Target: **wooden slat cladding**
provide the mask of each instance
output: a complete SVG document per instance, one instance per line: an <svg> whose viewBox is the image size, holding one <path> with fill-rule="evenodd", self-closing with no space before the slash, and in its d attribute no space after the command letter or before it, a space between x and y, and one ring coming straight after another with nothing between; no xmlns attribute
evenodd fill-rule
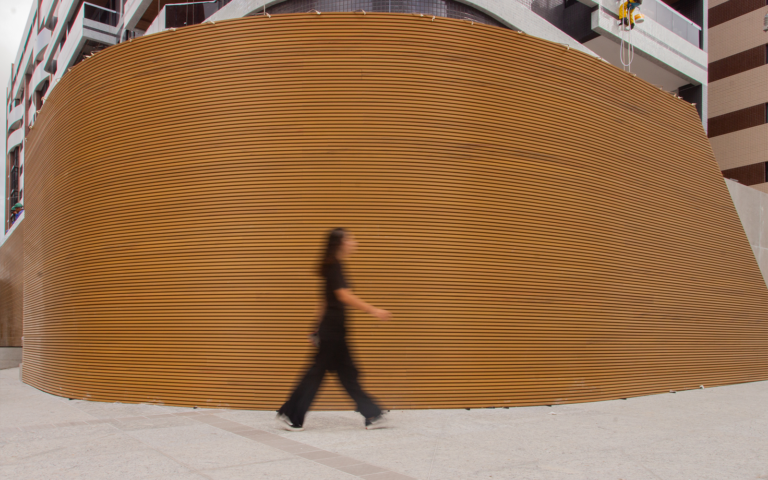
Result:
<svg viewBox="0 0 768 480"><path fill-rule="evenodd" d="M723 171L723 177L735 180L744 185L754 185L768 182L768 177L766 173L767 162L760 162L755 164L729 169Z"/></svg>
<svg viewBox="0 0 768 480"><path fill-rule="evenodd" d="M28 139L24 381L50 393L94 400L274 409L284 400L312 354L306 336L313 328L319 281L314 272L325 230L343 225L357 234L362 247L347 267L358 295L395 313L395 321L381 324L358 312L350 316L350 339L362 368L364 385L389 408L466 407L552 404L608 399L768 378L768 293L694 107L602 61L558 44L478 23L408 15L314 14L240 18L152 35L107 49L70 70L48 98ZM317 408L353 407L333 380L321 393ZM632 131L632 142L616 141L622 131Z"/></svg>
<svg viewBox="0 0 768 480"><path fill-rule="evenodd" d="M753 106L725 114L714 117L708 118L708 134L709 138L734 132L766 123L766 104L759 104Z"/></svg>
<svg viewBox="0 0 768 480"><path fill-rule="evenodd" d="M23 292L24 276L23 267L24 263L23 248L24 222L22 221L0 247L0 347L22 347L23 323Z"/></svg>
<svg viewBox="0 0 768 480"><path fill-rule="evenodd" d="M708 10L709 20L708 27L712 28L743 15L766 6L766 0L730 0Z"/></svg>
<svg viewBox="0 0 768 480"><path fill-rule="evenodd" d="M765 65L768 61L768 44L758 46L723 59L710 63L708 67L708 79L710 83L740 73Z"/></svg>

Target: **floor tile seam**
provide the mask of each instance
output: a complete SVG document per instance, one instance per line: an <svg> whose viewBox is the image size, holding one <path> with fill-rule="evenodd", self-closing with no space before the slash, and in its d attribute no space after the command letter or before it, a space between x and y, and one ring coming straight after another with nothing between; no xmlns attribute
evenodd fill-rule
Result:
<svg viewBox="0 0 768 480"><path fill-rule="evenodd" d="M145 419L170 418L178 417L179 415L171 413L171 414L163 413L165 414L140 415L122 416L118 417L114 416L106 417L94 417L97 419L110 421L114 420L121 421L125 421Z"/></svg>
<svg viewBox="0 0 768 480"><path fill-rule="evenodd" d="M381 473L390 472L400 474L398 472L371 464L352 457L312 446L302 442L296 442L308 447L316 449L308 452L297 452L299 453L285 452L297 457L311 461L315 463L342 473L356 477L362 478L363 476L344 471L340 468L363 465L381 469L381 472L372 472L375 473ZM334 458L348 458L359 463L356 463L339 467L327 465L318 460L326 460ZM320 459L311 459L301 456L300 453L307 453L316 452L319 451L326 452L334 456L326 457ZM258 442L257 438L252 440L254 440ZM272 447L276 449L280 447Z"/></svg>
<svg viewBox="0 0 768 480"><path fill-rule="evenodd" d="M124 450L117 452L110 453L98 452L81 454L74 456L68 456L67 458L87 459L100 456L113 455L119 454L121 455L127 452L138 452L154 450L151 446L145 446L141 448ZM41 461L38 459L27 461L21 461L6 463L0 463L0 466L9 465L7 466L30 464L28 463L36 464ZM50 453L59 450L65 449L67 447L61 447L41 453ZM40 454L37 454L32 457L35 457Z"/></svg>
<svg viewBox="0 0 768 480"><path fill-rule="evenodd" d="M84 421L70 422L49 423L39 424L35 424L24 426L14 427L23 432L28 433L32 432L36 430L47 430L59 428L64 428L78 426L94 425L97 424L108 423L105 421L90 423L94 421L88 420L82 420ZM14 428L12 427L6 427L9 428Z"/></svg>
<svg viewBox="0 0 768 480"><path fill-rule="evenodd" d="M24 459L18 461L4 462L0 462L0 466L5 466L7 465L12 466L18 464L30 463L34 463L39 462L38 456L51 453L57 451L62 450L67 447L60 447L40 452L35 454L24 458Z"/></svg>
<svg viewBox="0 0 768 480"><path fill-rule="evenodd" d="M225 421L227 422L208 421L210 420L191 417L196 421L223 429L232 428L230 429L246 430L255 428L248 425L241 424L237 422Z"/></svg>
<svg viewBox="0 0 768 480"><path fill-rule="evenodd" d="M348 473L338 468L329 466L314 460L301 457L298 453L310 453L308 452L300 452L294 453L281 449L277 446L271 445L256 438L246 437L239 434L254 431L264 434L275 435L289 441L297 443L306 447L314 449L309 451L325 451L340 457L345 457L347 456L316 447L312 445L264 430L246 425L236 421L227 419L223 419L214 414L213 416L222 420L236 424L250 429L242 432L231 432L225 429L218 427L214 424L199 419L195 419L200 422L218 429L267 446L283 451L288 454L305 460L309 460L317 464L334 469L339 472L362 478L361 476ZM361 461L357 465L368 465L372 467L384 469L380 473L388 472L400 473ZM358 460L353 458L351 460Z"/></svg>
<svg viewBox="0 0 768 480"><path fill-rule="evenodd" d="M47 430L57 428L56 425L48 423L44 423L40 424L34 424L26 426L21 426L15 427L24 432L28 432L36 430Z"/></svg>
<svg viewBox="0 0 768 480"><path fill-rule="evenodd" d="M211 473L213 472L222 471L234 468L252 466L263 465L282 462L289 460L294 460L294 458L287 457L277 459L260 461L256 462L249 462L238 464L229 465L222 467L205 468L197 470L197 472L201 473L207 472ZM323 465L324 467L329 468L334 468L330 467Z"/></svg>
<svg viewBox="0 0 768 480"><path fill-rule="evenodd" d="M244 430L235 431L231 431L221 427L214 422L207 422L201 419L193 419L204 425L210 426L218 430L247 440L254 441L260 444L280 451L295 457L297 455L291 452L288 452L269 442L261 441L257 438L255 438L245 435L249 433L254 432L260 435L274 440L290 442L314 449L321 450L316 447L305 443L290 439L280 435L237 422L228 420L226 421L241 426Z"/></svg>
<svg viewBox="0 0 768 480"><path fill-rule="evenodd" d="M189 426L194 425L194 423L174 424L152 423L136 423L136 420L132 420L131 423L114 420L113 421L105 422L123 430L139 430L161 428L171 428L176 427ZM146 419L146 420L151 422L151 419Z"/></svg>
<svg viewBox="0 0 768 480"><path fill-rule="evenodd" d="M24 426L8 427L2 427L11 429L15 428L28 433L31 429L42 429L63 428L75 426L79 426L105 424L114 422L131 421L146 419L151 419L159 417L170 418L181 416L177 414L164 414L137 416L124 417L104 418L98 417L78 409L80 412L92 417L92 419L65 422L33 424ZM185 411L184 416L188 416Z"/></svg>
<svg viewBox="0 0 768 480"><path fill-rule="evenodd" d="M133 420L141 418L146 418L150 419L157 418L189 417L199 415L205 415L201 412L178 412L176 413L156 413L149 415L133 415L125 417L110 417L110 420Z"/></svg>

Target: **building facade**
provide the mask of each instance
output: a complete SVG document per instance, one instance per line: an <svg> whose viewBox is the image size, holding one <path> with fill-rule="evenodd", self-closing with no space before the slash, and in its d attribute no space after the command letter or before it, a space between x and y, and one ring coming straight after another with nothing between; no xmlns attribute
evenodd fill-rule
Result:
<svg viewBox="0 0 768 480"><path fill-rule="evenodd" d="M709 0L709 35L710 39L709 70L710 89L709 94L709 137L716 157L725 177L768 193L768 4L763 0Z"/></svg>

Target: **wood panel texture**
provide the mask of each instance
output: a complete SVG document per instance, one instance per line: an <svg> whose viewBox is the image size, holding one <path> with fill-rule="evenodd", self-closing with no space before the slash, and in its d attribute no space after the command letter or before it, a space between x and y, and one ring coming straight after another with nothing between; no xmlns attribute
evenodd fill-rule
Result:
<svg viewBox="0 0 768 480"><path fill-rule="evenodd" d="M21 347L23 331L23 295L24 277L23 266L24 262L23 249L24 221L19 219L20 222L11 234L0 247L0 347Z"/></svg>
<svg viewBox="0 0 768 480"><path fill-rule="evenodd" d="M350 315L351 336L366 388L388 408L441 408L534 405L600 400L768 379L768 293L694 107L600 60L561 45L499 28L465 21L407 15L313 13L244 18L168 31L111 47L73 68L50 95L28 139L24 381L50 393L93 400L270 409L283 402L313 353L305 337L313 328L320 283L314 272L324 234L330 227L345 226L357 234L362 248L347 266L357 294L396 315L392 323L379 323L360 313ZM334 379L322 389L317 408L352 408Z"/></svg>

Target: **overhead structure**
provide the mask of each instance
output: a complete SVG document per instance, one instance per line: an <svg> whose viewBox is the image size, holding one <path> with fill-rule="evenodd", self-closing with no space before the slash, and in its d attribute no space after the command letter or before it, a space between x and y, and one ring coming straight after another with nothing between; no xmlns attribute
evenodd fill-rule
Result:
<svg viewBox="0 0 768 480"><path fill-rule="evenodd" d="M344 225L358 235L362 249L348 268L358 294L394 313L395 321L382 325L362 315L352 314L351 340L362 367L364 385L388 408L487 407L582 402L768 379L768 293L694 107L594 57L559 44L475 22L414 15L315 13L240 18L162 32L113 46L74 66L47 99L28 138L24 233L24 382L53 394L90 400L269 409L281 404L308 360L319 283L314 272L325 230ZM339 387L331 382L321 393L318 408L351 408ZM630 132L632 143L600 132Z"/></svg>

